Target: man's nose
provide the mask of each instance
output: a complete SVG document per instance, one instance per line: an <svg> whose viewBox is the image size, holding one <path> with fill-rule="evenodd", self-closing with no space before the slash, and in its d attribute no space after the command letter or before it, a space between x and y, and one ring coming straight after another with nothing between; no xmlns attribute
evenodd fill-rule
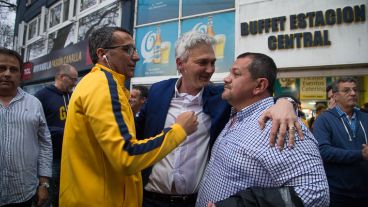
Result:
<svg viewBox="0 0 368 207"><path fill-rule="evenodd" d="M206 68L206 72L210 73L214 73L215 69L215 67L212 63L208 63L210 64L207 64Z"/></svg>
<svg viewBox="0 0 368 207"><path fill-rule="evenodd" d="M10 68L6 68L6 69L3 73L4 75L8 76L12 75L11 74Z"/></svg>

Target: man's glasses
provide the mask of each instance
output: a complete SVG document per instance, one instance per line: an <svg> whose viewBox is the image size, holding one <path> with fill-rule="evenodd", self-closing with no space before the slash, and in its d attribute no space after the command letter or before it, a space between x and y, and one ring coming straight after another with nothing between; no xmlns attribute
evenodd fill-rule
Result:
<svg viewBox="0 0 368 207"><path fill-rule="evenodd" d="M78 78L74 78L67 74L60 74L63 75L67 77L74 82L77 82L78 80Z"/></svg>
<svg viewBox="0 0 368 207"><path fill-rule="evenodd" d="M126 45L120 45L116 46L106 47L103 49L114 49L119 48L123 49L126 53L127 52L128 55L131 56L135 53L139 54L138 53L138 52L135 46L131 45L132 44L128 44Z"/></svg>
<svg viewBox="0 0 368 207"><path fill-rule="evenodd" d="M341 90L338 91L341 92L345 94L349 94L354 91L354 93L357 93L358 92L357 88L344 88Z"/></svg>

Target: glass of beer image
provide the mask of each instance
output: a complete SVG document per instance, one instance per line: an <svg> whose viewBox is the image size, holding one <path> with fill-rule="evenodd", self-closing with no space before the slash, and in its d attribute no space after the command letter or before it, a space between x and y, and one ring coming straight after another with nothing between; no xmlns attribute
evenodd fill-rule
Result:
<svg viewBox="0 0 368 207"><path fill-rule="evenodd" d="M170 51L171 47L171 43L167 41L168 42L162 42L161 45L161 64L165 64L169 63Z"/></svg>
<svg viewBox="0 0 368 207"><path fill-rule="evenodd" d="M216 43L214 47L215 53L215 55L217 59L221 59L224 58L224 51L226 39L226 36L223 34L216 34L214 38L216 39Z"/></svg>

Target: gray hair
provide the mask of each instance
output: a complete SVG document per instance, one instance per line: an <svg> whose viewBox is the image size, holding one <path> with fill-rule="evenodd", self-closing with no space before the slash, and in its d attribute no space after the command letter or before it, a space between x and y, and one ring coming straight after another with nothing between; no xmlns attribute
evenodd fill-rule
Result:
<svg viewBox="0 0 368 207"><path fill-rule="evenodd" d="M197 31L189 31L181 36L176 42L175 53L175 58L179 58L183 61L187 60L187 59L189 55L189 50L201 44L205 44L213 46L216 42L216 40L208 35L204 33L201 33Z"/></svg>
<svg viewBox="0 0 368 207"><path fill-rule="evenodd" d="M341 77L334 81L332 85L332 92L334 93L338 92L339 88L338 87L340 83L351 82L355 83L356 84L357 84L357 80L354 77L348 76L344 77Z"/></svg>

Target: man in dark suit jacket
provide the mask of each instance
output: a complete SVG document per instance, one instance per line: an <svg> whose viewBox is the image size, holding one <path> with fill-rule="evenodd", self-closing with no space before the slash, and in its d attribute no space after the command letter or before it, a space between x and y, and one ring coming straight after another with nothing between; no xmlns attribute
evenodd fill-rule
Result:
<svg viewBox="0 0 368 207"><path fill-rule="evenodd" d="M142 173L144 185L144 194L143 207L164 206L186 207L195 205L198 190L198 186L208 159L210 149L216 138L229 119L231 112L231 106L221 99L223 86L216 86L210 83L211 77L215 70L215 65L216 58L212 46L215 42L215 39L205 34L194 32L188 32L178 39L176 50L176 60L177 68L182 76L178 79L171 79L159 82L151 86L148 99L136 119L136 125L137 137L148 137L161 131L172 122L179 113L189 110L194 111L198 117L198 130L187 138L184 142L161 161ZM284 135L287 126L300 128L297 123L295 114L290 104L279 100L277 106L264 115L265 119L272 114L274 122L283 121L280 136ZM274 124L276 128L273 137L277 132L278 124Z"/></svg>

